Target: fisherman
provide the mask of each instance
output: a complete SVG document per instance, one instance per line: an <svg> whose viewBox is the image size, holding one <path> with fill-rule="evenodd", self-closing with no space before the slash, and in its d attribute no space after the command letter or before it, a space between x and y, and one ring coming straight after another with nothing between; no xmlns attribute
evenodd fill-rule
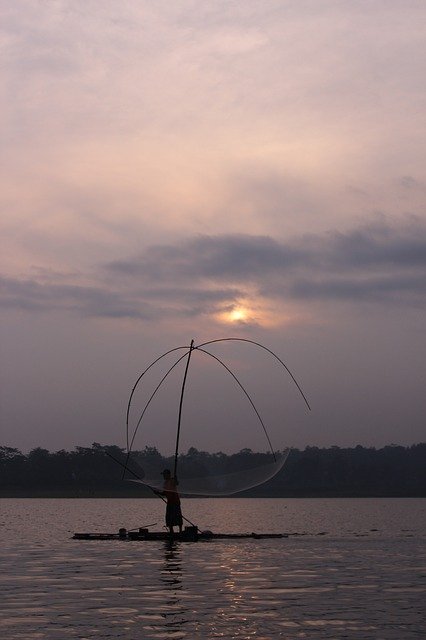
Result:
<svg viewBox="0 0 426 640"><path fill-rule="evenodd" d="M166 497L167 501L166 512L166 524L172 536L174 532L173 529L174 525L179 527L179 533L182 533L182 527L183 521L180 502L180 498L177 489L178 482L177 478L172 477L170 469L165 469L162 473L164 480L162 495Z"/></svg>

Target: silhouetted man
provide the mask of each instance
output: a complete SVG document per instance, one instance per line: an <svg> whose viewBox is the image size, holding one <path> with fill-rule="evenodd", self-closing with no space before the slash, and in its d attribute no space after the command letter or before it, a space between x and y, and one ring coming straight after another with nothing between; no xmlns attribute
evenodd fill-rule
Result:
<svg viewBox="0 0 426 640"><path fill-rule="evenodd" d="M178 525L180 534L182 531L182 526L183 522L181 510L180 499L177 489L178 482L176 478L172 477L169 469L165 469L162 473L164 479L163 490L162 494L166 497L167 501L166 512L166 525L173 536L173 527Z"/></svg>

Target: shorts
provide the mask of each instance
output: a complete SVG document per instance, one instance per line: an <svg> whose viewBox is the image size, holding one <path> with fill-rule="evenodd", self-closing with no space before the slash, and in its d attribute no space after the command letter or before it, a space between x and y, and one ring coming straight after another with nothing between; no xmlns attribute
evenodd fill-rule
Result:
<svg viewBox="0 0 426 640"><path fill-rule="evenodd" d="M181 527L183 522L180 504L167 504L166 509L166 526L169 527L177 526Z"/></svg>

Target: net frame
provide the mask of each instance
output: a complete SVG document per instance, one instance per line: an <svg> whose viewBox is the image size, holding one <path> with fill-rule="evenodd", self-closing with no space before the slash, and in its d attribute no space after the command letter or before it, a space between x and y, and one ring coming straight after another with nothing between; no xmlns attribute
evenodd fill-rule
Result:
<svg viewBox="0 0 426 640"><path fill-rule="evenodd" d="M280 357L267 347L255 341L246 338L230 337L211 340L195 345L193 339L189 345L174 347L159 356L145 368L135 381L129 397L126 413L126 460L124 465L122 478L125 478L136 437L148 408L165 381L180 362L186 357L187 361L182 386L179 409L176 445L173 468L173 476L177 478L177 469L179 454L179 438L181 423L182 407L187 373L192 352L199 352L214 359L231 375L249 402L264 432L273 460L269 465L262 465L251 468L252 480L246 479L244 487L240 484L237 476L244 472L239 471L213 476L209 475L191 479L185 478L179 479L180 484L177 489L181 493L189 495L231 495L259 485L270 479L280 471L286 462L290 449L286 449L278 456L274 449L265 424L250 395L233 371L217 356L209 351L204 347L221 342L239 342L252 344L264 350L275 358L290 376L310 412L311 407L300 385L289 368ZM130 437L130 412L136 390L146 374L158 363L170 354L185 350L167 370L147 400L134 428L133 435ZM134 482L139 482L155 490L160 487L157 479L148 477L138 478L128 478ZM235 490L231 488L231 478L235 484ZM270 466L271 473L265 468ZM259 471L263 469L263 476ZM227 487L226 493L223 487Z"/></svg>

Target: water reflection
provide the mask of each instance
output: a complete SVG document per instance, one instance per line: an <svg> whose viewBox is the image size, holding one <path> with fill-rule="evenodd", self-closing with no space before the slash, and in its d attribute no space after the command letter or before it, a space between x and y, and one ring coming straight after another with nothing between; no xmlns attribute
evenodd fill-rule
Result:
<svg viewBox="0 0 426 640"><path fill-rule="evenodd" d="M221 540L194 543L168 542L75 541L58 528L61 517L64 531L79 513L81 522L88 518L110 522L111 501L102 502L102 513L88 511L86 500L79 503L79 511L69 502L58 503L57 516L50 515L49 503L34 502L35 515L24 528L20 519L14 521L15 511L4 511L9 530L0 547L0 637L9 640L29 640L33 638L48 640L152 640L230 638L269 640L273 638L321 640L345 637L351 640L378 638L413 640L420 637L424 618L424 581L421 570L424 561L424 537L401 535L401 525L417 531L424 520L425 501L413 501L403 524L394 525L395 535L373 532L367 537L343 534L339 537L323 536L298 536L276 540ZM273 507L283 501L242 503L206 501L206 516L218 518L232 531L247 529L239 515L269 522ZM384 528L377 518L363 521L355 501L351 503L353 511L352 533ZM336 502L336 511L329 514L328 528L338 522L341 504ZM134 516L134 501L129 501L124 507ZM324 523L318 521L311 530L322 531ZM295 530L304 531L306 527L299 522ZM396 520L403 509L393 512ZM339 532L347 522L341 519ZM277 521L276 530L285 526ZM120 513L120 523L127 519Z"/></svg>
<svg viewBox="0 0 426 640"><path fill-rule="evenodd" d="M180 543L175 540L171 539L164 542L164 563L160 573L160 579L164 586L165 605L163 609L164 624L166 636L183 637L187 634L181 630L181 626L188 622L188 607L184 605L182 598L182 594L184 590L183 583L183 573ZM182 632L177 636L177 631Z"/></svg>

